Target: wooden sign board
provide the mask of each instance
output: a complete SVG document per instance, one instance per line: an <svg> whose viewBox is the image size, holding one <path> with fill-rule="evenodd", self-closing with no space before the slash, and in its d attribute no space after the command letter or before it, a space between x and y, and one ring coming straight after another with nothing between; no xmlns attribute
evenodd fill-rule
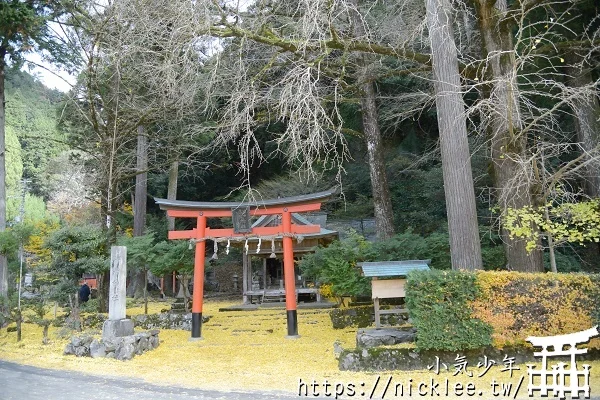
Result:
<svg viewBox="0 0 600 400"><path fill-rule="evenodd" d="M378 298L383 299L390 298L394 298L405 297L405 287L406 279L392 279L380 280L372 279L372 299Z"/></svg>
<svg viewBox="0 0 600 400"><path fill-rule="evenodd" d="M245 206L240 206L236 208L232 208L232 214L233 230L235 234L248 233L252 232L252 227L250 221L250 211L249 207Z"/></svg>

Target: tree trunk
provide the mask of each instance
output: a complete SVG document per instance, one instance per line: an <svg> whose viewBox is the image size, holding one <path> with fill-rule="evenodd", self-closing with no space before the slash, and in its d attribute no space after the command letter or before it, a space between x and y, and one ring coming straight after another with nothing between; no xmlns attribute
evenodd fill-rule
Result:
<svg viewBox="0 0 600 400"><path fill-rule="evenodd" d="M476 209L475 194L470 161L470 153L467 135L464 105L461 92L461 85L459 76L457 52L450 17L450 5L448 0L426 0L427 22L431 46L437 116L439 130L444 186L450 241L451 260L453 269L464 269L469 270L482 269L482 261Z"/></svg>
<svg viewBox="0 0 600 400"><path fill-rule="evenodd" d="M179 160L176 160L171 162L169 169L168 186L167 200L176 200L177 198L178 171ZM167 217L168 225L168 230L170 231L175 229L175 217Z"/></svg>
<svg viewBox="0 0 600 400"><path fill-rule="evenodd" d="M138 174L136 175L135 194L133 210L134 216L134 224L133 237L143 236L145 227L147 199L147 172L148 167L147 154L147 138L143 126L139 126L137 134L137 154L136 152ZM146 277L145 266L141 265L135 267L132 271L128 295L138 298L143 297L146 289Z"/></svg>
<svg viewBox="0 0 600 400"><path fill-rule="evenodd" d="M508 208L521 208L533 205L532 182L528 176L523 176L520 160L526 160L526 136L521 134L522 122L519 107L518 90L512 34L509 28L498 23L507 10L506 0L491 2L487 0L476 0L479 22L479 26L488 62L491 67L491 78L490 103L495 106L494 113L490 114L491 152L493 176L497 193L497 199L503 216ZM502 228L501 233L503 240L509 269L528 272L543 272L542 250L538 248L528 253L525 239L510 239L508 232Z"/></svg>
<svg viewBox="0 0 600 400"><path fill-rule="evenodd" d="M147 172L148 167L147 154L147 138L143 126L139 126L137 134L137 151L136 155L137 161L137 171L135 189L135 199L133 211L134 213L134 229L133 234L135 237L144 235L144 231L146 219L147 191Z"/></svg>
<svg viewBox="0 0 600 400"><path fill-rule="evenodd" d="M577 140L581 144L583 152L589 153L600 144L600 106L597 95L595 90L590 90L589 96L583 97L579 97L574 100L573 109L575 126L577 134ZM594 84L591 73L591 66L585 65L581 56L573 52L569 57L569 84L573 87L578 88L582 88L587 86L593 88ZM600 162L597 152L595 155L596 159L589 164L585 170L584 189L586 194L591 197L600 197Z"/></svg>
<svg viewBox="0 0 600 400"><path fill-rule="evenodd" d="M5 60L6 49L0 47L0 232L6 231L6 173L5 140ZM8 267L6 255L0 253L0 297L8 298Z"/></svg>
<svg viewBox="0 0 600 400"><path fill-rule="evenodd" d="M45 345L49 344L48 332L49 328L49 322L43 325L43 336L42 343Z"/></svg>
<svg viewBox="0 0 600 400"><path fill-rule="evenodd" d="M596 92L592 90L588 97L579 97L575 99L572 107L577 137L577 141L580 143L582 152L589 153L600 144L600 106ZM593 87L594 83L591 73L591 66L585 64L582 56L575 52L571 52L567 57L569 65L568 75L569 85L575 88ZM595 154L590 154L590 157L596 157L584 168L583 188L586 195L593 198L600 198L600 156L597 150ZM600 243L590 243L582 250L581 255L587 264L594 266L600 254Z"/></svg>
<svg viewBox="0 0 600 400"><path fill-rule="evenodd" d="M104 273L97 275L98 305L98 313L107 313L108 309L109 297L108 299L110 280L110 274L108 270Z"/></svg>
<svg viewBox="0 0 600 400"><path fill-rule="evenodd" d="M357 78L361 82L361 106L363 127L367 149L370 177L374 207L374 213L376 225L377 237L381 239L391 238L394 234L393 212L390 193L388 184L378 119L378 113L376 103L376 95L369 60L362 54L358 60L358 67L362 70ZM352 0L355 9L352 13L354 34L357 38L365 36L364 26L358 11L358 0Z"/></svg>
<svg viewBox="0 0 600 400"><path fill-rule="evenodd" d="M22 339L22 313L19 309L16 313L16 320L17 338L17 342L20 342Z"/></svg>

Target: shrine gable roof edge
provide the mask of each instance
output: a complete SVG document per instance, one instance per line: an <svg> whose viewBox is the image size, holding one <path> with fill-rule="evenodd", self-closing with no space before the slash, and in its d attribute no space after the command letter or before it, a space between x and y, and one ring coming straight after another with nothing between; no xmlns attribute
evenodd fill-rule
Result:
<svg viewBox="0 0 600 400"><path fill-rule="evenodd" d="M178 209L197 210L215 210L232 209L242 207L260 208L275 207L279 207L299 205L317 202L323 202L333 197L336 192L335 188L329 190L310 194L272 199L259 200L247 202L203 202L176 200L171 200L159 198L153 198L162 210Z"/></svg>

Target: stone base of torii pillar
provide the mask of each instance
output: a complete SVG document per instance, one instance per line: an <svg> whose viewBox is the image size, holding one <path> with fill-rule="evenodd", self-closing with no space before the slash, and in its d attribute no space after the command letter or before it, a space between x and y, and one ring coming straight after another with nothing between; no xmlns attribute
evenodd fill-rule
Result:
<svg viewBox="0 0 600 400"><path fill-rule="evenodd" d="M134 325L132 320L126 318L126 271L127 249L125 246L112 246L111 251L110 282L109 291L109 312L108 319L103 323L102 336L104 340L133 335L134 333Z"/></svg>

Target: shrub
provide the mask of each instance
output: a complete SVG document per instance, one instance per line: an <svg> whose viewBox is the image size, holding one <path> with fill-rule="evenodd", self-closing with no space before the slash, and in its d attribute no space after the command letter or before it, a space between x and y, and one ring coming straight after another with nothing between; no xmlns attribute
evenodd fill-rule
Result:
<svg viewBox="0 0 600 400"><path fill-rule="evenodd" d="M528 336L548 336L571 333L587 329L600 322L600 276L584 274L536 274L502 271L479 271L475 273L456 271L432 271L414 271L408 276L406 303L417 330L417 347L426 350L466 350L491 345L498 348L525 345ZM590 341L589 348L600 348L600 338Z"/></svg>
<svg viewBox="0 0 600 400"><path fill-rule="evenodd" d="M331 294L339 299L343 296L353 296L368 295L370 292L370 280L362 276L358 267L356 266L357 262L364 261L366 251L370 245L363 237L355 233L351 233L348 238L340 241L336 241L326 248L320 248L314 253L307 255L301 260L299 265L304 275L321 283L325 283L331 285Z"/></svg>
<svg viewBox="0 0 600 400"><path fill-rule="evenodd" d="M410 231L406 231L391 238L373 243L366 258L370 261L390 261L420 259L431 259L431 267L437 269L451 269L449 241L447 233L434 233L426 237L421 236Z"/></svg>
<svg viewBox="0 0 600 400"><path fill-rule="evenodd" d="M523 344L528 336L546 336L576 332L591 327L599 322L600 308L600 276L584 274L534 274L502 271L494 272L480 271L477 275L477 281L481 290L480 294L471 305L475 316L488 323L494 327L493 344L498 347ZM589 347L600 347L600 341L594 338Z"/></svg>
<svg viewBox="0 0 600 400"><path fill-rule="evenodd" d="M96 313L98 309L98 299L96 298L94 299L90 299L86 302L80 304L80 312L85 313Z"/></svg>
<svg viewBox="0 0 600 400"><path fill-rule="evenodd" d="M478 319L473 317L470 302L474 301L479 295L480 291L476 283L476 274L457 271L444 271L433 270L429 271L414 271L409 274L406 287L406 301L413 323L417 330L416 344L419 349L426 350L439 350L454 351L478 348L487 346L491 344L492 327Z"/></svg>

